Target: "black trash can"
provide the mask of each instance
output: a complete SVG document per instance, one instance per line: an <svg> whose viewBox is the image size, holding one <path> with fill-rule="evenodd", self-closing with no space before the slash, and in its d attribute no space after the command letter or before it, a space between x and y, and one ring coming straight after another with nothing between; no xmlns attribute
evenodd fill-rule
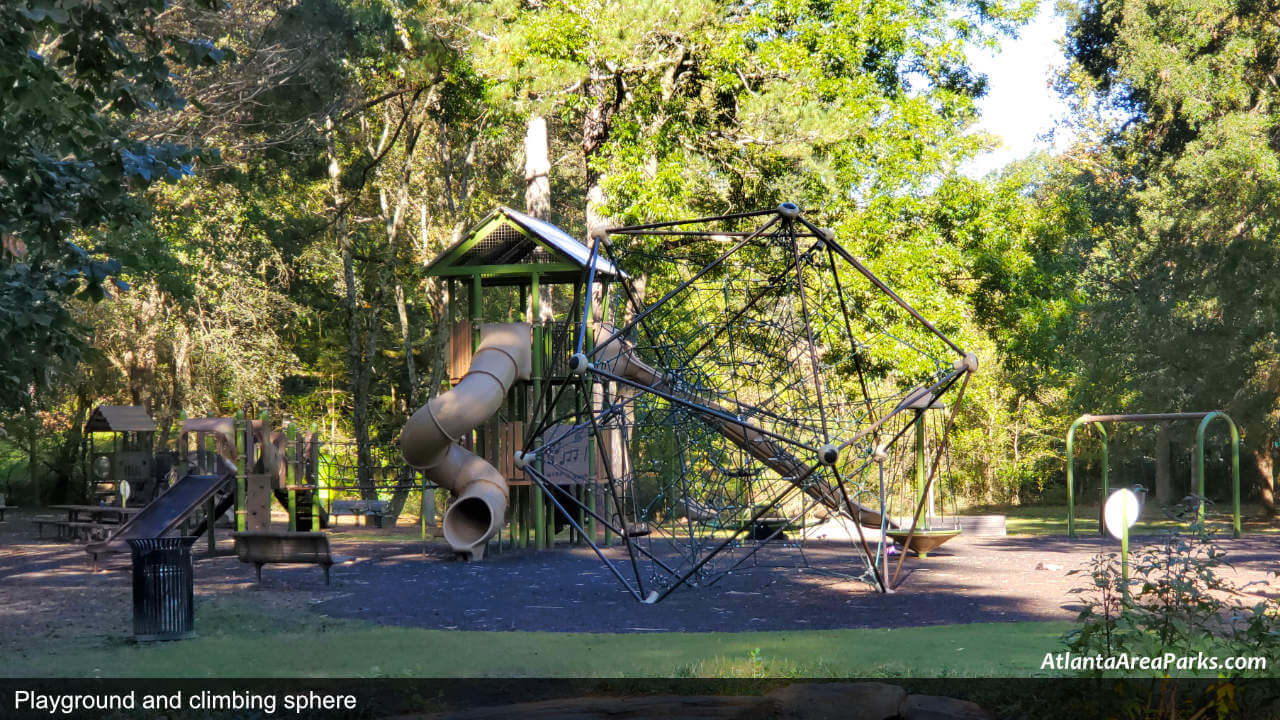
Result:
<svg viewBox="0 0 1280 720"><path fill-rule="evenodd" d="M197 537L173 537L134 539L128 540L132 553L134 634L136 641L176 640L194 636L193 575L191 548Z"/></svg>

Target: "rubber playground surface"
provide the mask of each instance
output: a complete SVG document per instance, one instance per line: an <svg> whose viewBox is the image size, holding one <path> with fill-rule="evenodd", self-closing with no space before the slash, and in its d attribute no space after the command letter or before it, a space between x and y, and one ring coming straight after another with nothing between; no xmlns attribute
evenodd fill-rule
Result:
<svg viewBox="0 0 1280 720"><path fill-rule="evenodd" d="M201 539L194 555L198 632L200 599L228 596L287 611L305 621L344 618L384 625L451 630L589 632L620 633L793 630L899 627L972 623L1074 620L1079 600L1070 590L1088 583L1088 577L1067 572L1085 566L1094 553L1116 551L1118 543L1094 536L1071 540L1063 536L957 538L924 559L906 558L898 591L885 595L839 572L855 569L847 543L807 544L802 555L795 547L780 547L710 588L681 589L654 606L637 602L588 548L509 552L478 563L456 562L440 540L427 545L382 531L345 529L333 538L333 553L351 559L334 567L332 585L325 587L321 568L309 565L268 565L260 585L254 582L254 570L231 555L208 556ZM19 658L45 644L128 637L131 632L131 583L128 556L120 556L96 574L82 546L37 538L25 515L14 515L0 527L0 655ZM1261 580L1248 591L1275 594L1280 588L1273 573L1280 568L1280 539L1273 535L1248 535L1240 540L1222 539L1232 567L1223 573L1238 585ZM608 551L621 571L631 570L621 546ZM232 543L225 533L218 549L229 554ZM1134 543L1160 541L1157 535Z"/></svg>

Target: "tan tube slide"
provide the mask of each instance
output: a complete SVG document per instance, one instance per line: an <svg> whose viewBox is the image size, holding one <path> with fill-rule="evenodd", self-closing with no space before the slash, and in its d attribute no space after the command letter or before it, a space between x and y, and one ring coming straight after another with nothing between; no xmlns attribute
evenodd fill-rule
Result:
<svg viewBox="0 0 1280 720"><path fill-rule="evenodd" d="M839 489L815 476L809 476L802 485L800 478L807 472L809 465L789 453L770 437L756 430L712 416L699 416L703 421L723 436L776 472L784 479L799 485L802 490L826 507L838 513L845 512L864 526L878 529L882 520L879 511L867 507L850 498L848 510ZM730 417L735 415L715 403L680 392L669 383L663 373L642 361L635 353L632 345L621 338L614 338L600 350L600 366L613 374L664 393L706 406ZM602 328L602 334L607 337L614 333L614 329L607 325ZM898 526L889 520L888 527L896 530Z"/></svg>
<svg viewBox="0 0 1280 720"><path fill-rule="evenodd" d="M530 379L532 331L529 323L489 323L481 326L481 340L466 374L453 389L432 399L413 414L402 429L399 446L407 463L422 470L428 480L451 491L456 498L445 514L443 521L444 538L455 551L475 560L483 558L485 544L503 525L508 504L508 484L497 469L480 457L458 445L457 440L492 416L501 406L515 381Z"/></svg>

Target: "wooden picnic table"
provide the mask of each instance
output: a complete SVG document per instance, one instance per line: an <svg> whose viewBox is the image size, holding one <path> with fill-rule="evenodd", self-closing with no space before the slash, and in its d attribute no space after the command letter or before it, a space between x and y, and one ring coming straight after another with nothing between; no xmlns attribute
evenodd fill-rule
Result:
<svg viewBox="0 0 1280 720"><path fill-rule="evenodd" d="M122 524L130 517L142 511L141 507L127 507L92 505L50 505L51 509L67 511L67 521L71 523L84 522L103 524Z"/></svg>
<svg viewBox="0 0 1280 720"><path fill-rule="evenodd" d="M53 527L61 538L94 540L107 537L131 517L141 512L142 508L124 508L116 506L90 505L50 505L49 509L66 511L67 520L54 520L43 518L37 518L32 521L41 537L45 527Z"/></svg>

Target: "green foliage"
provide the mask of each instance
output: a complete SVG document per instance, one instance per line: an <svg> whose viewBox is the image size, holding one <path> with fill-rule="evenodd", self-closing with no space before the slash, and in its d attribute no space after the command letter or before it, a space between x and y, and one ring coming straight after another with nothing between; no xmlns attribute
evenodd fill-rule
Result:
<svg viewBox="0 0 1280 720"><path fill-rule="evenodd" d="M1187 533L1170 532L1163 544L1144 547L1130 560L1130 578L1127 589L1117 553L1096 554L1087 570L1088 584L1073 591L1085 601L1077 619L1081 626L1064 634L1064 642L1076 656L1174 658L1172 663L1160 669L1150 686L1116 685L1125 718L1172 717L1179 713L1197 717L1233 717L1238 708L1236 693L1250 684L1248 678L1269 673L1266 669L1249 671L1197 664L1202 659L1261 658L1269 669L1280 659L1280 605L1264 592L1251 602L1243 597L1247 588L1236 587L1220 574L1227 565L1225 553L1202 525L1193 524ZM1221 678L1202 694L1178 690L1177 678L1198 677ZM1087 675L1124 674L1100 669L1085 671Z"/></svg>
<svg viewBox="0 0 1280 720"><path fill-rule="evenodd" d="M1085 0L1067 5L1069 65L1060 84L1073 102L1078 144L1058 159L1033 159L997 180L997 196L1014 221L972 243L980 318L1008 344L1011 368L1025 376L1026 386L1064 388L1067 415L1098 410L1142 412L1225 409L1242 424L1260 501L1274 513L1273 443L1280 434L1277 371L1280 286L1274 274L1280 216L1280 149L1274 130L1280 111L1273 78L1280 51L1274 7L1253 4Z"/></svg>
<svg viewBox="0 0 1280 720"><path fill-rule="evenodd" d="M0 268L0 373L0 411L33 407L33 389L47 388L57 372L67 370L78 359L85 337L65 306L71 298L101 299L111 287L124 290L118 262L102 259L81 247L95 232L128 222L142 213L136 191L157 180L175 180L190 173L193 154L183 145L138 141L128 133L127 123L137 115L179 108L183 104L170 81L170 65L175 62L206 63L218 59L217 49L164 35L154 24L165 3L155 0L117 0L85 4L76 0L26 0L0 8L0 236L5 242Z"/></svg>
<svg viewBox="0 0 1280 720"><path fill-rule="evenodd" d="M1197 525L1187 534L1172 532L1162 545L1143 547L1130 562L1130 584L1127 598L1118 554L1099 554L1093 558L1088 572L1092 583L1073 592L1083 595L1084 605L1077 619L1082 625L1063 636L1070 650L1083 655L1119 656L1124 654L1155 657L1170 653L1194 658L1199 653L1218 658L1239 657L1261 657L1272 665L1280 654L1280 606L1265 596L1250 604L1241 599L1242 592L1219 574L1226 567L1225 552ZM1195 675L1196 668L1167 668L1170 676Z"/></svg>

